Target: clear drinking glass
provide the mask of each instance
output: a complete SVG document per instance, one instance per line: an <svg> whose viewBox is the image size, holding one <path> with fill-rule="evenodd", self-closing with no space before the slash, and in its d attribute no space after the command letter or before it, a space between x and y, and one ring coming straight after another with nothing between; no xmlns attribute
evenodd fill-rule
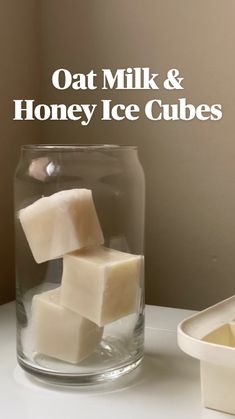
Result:
<svg viewBox="0 0 235 419"><path fill-rule="evenodd" d="M15 215L17 311L17 355L19 364L28 372L56 383L77 384L95 383L116 378L134 369L140 364L143 357L144 333L144 274L143 263L145 192L144 176L136 147L111 145L26 145L21 147L21 154L15 177Z"/></svg>

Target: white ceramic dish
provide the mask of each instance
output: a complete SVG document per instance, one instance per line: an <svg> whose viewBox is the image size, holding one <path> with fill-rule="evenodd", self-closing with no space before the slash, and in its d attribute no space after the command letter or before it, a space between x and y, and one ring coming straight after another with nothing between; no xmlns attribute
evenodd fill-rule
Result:
<svg viewBox="0 0 235 419"><path fill-rule="evenodd" d="M178 327L178 345L184 352L200 360L201 368L201 377L202 399L204 406L210 408L229 413L235 414L235 295L181 322Z"/></svg>

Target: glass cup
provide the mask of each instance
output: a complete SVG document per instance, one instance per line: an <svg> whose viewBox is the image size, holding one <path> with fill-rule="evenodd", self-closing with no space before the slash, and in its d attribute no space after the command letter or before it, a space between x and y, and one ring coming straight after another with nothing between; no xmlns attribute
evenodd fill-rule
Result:
<svg viewBox="0 0 235 419"><path fill-rule="evenodd" d="M21 147L21 154L15 176L15 212L17 323L17 355L19 364L28 372L55 383L80 385L96 383L116 378L136 368L142 362L144 343L144 276L143 261L145 193L144 174L138 158L137 148L133 146L101 145L26 145Z"/></svg>

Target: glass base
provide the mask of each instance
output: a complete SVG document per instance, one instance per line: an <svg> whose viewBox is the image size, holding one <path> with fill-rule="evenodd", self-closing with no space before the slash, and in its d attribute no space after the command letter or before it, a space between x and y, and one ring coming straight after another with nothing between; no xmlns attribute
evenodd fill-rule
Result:
<svg viewBox="0 0 235 419"><path fill-rule="evenodd" d="M143 359L143 354L137 358L127 363L115 368L111 368L101 372L93 373L87 373L83 374L79 373L64 373L46 369L40 368L32 364L25 359L18 356L18 362L21 367L28 373L32 374L36 379L53 384L58 385L83 386L87 385L88 386L115 380L124 375L129 373L133 371L142 363Z"/></svg>

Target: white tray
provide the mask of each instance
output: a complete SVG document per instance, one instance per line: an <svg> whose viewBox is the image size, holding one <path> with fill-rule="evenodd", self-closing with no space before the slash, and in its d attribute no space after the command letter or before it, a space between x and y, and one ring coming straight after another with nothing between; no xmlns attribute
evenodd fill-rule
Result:
<svg viewBox="0 0 235 419"><path fill-rule="evenodd" d="M201 361L201 377L202 399L203 403L206 407L230 413L235 414L235 316L235 295L181 322L178 327L178 345L184 352Z"/></svg>

